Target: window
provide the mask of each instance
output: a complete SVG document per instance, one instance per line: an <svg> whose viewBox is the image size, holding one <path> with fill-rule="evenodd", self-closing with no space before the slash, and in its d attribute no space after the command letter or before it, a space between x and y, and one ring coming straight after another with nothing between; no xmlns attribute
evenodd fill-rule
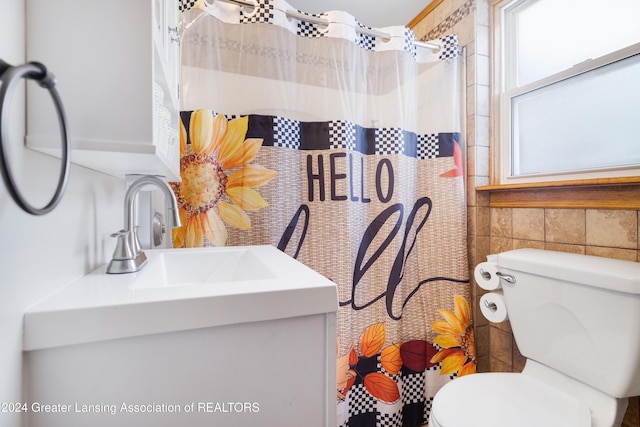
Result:
<svg viewBox="0 0 640 427"><path fill-rule="evenodd" d="M496 184L517 184L640 176L640 24L640 0L511 0L498 2L494 9L494 99L496 103L494 122L497 147L494 162Z"/></svg>

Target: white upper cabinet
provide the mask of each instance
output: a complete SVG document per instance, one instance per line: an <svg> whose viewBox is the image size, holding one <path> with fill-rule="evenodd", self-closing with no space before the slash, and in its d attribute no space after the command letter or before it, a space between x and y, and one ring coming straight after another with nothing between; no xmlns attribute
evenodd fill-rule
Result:
<svg viewBox="0 0 640 427"><path fill-rule="evenodd" d="M27 60L42 62L58 79L57 87L65 107L72 144L71 162L120 177L130 174L146 174L161 175L172 181L179 180L179 105L178 94L179 72L178 4L175 0L27 0ZM27 87L27 145L33 149L55 155L60 152L60 132L55 112L47 91L31 83Z"/></svg>

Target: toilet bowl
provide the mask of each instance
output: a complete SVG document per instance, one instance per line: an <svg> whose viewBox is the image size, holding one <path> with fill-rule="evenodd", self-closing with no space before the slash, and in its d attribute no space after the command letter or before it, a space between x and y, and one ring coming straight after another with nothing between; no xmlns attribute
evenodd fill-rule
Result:
<svg viewBox="0 0 640 427"><path fill-rule="evenodd" d="M465 376L452 381L439 390L433 401L429 421L429 427L465 427L470 426L517 427L579 427L583 426L608 427L620 425L627 405L627 397L640 395L640 264L603 258L528 249L499 253L496 259L497 270L514 281L501 280L501 286L515 340L521 353L528 359L522 373L483 373Z"/></svg>
<svg viewBox="0 0 640 427"><path fill-rule="evenodd" d="M490 427L574 427L611 426L620 424L626 408L626 399L616 399L569 378L559 375L548 368L533 361L529 360L522 373L487 373L465 376L449 383L438 392L434 399L429 422L429 427L485 426Z"/></svg>

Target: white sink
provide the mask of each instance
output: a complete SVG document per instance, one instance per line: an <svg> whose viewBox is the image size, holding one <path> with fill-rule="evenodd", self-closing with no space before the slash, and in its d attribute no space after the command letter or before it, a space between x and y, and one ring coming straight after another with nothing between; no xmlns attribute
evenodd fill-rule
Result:
<svg viewBox="0 0 640 427"><path fill-rule="evenodd" d="M260 425L303 425L327 427L335 424L336 332L337 291L334 283L272 246L153 250L146 252L148 261L141 271L129 274L106 274L106 264L26 311L24 322L25 401L68 405L70 412L29 412L26 424L34 427L95 427L152 425L158 427L218 425L240 427ZM139 413L121 409L136 405L153 408ZM78 411L83 405L101 410Z"/></svg>
<svg viewBox="0 0 640 427"><path fill-rule="evenodd" d="M67 286L57 293L28 310L25 315L24 349L28 350L120 338L198 328L286 318L337 311L337 290L334 283L272 246L264 246L146 250L148 262L139 272L127 274L105 274L106 264Z"/></svg>
<svg viewBox="0 0 640 427"><path fill-rule="evenodd" d="M136 273L136 277L132 284L132 289L137 290L173 286L236 282L274 279L278 276L255 254L256 250L251 247L244 247L240 248L185 250L159 251L147 251L148 262L140 272Z"/></svg>

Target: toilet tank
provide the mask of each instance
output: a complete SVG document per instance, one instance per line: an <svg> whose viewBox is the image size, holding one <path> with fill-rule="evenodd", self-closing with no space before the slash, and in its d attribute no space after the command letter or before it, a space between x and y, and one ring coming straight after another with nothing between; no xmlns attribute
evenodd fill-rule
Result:
<svg viewBox="0 0 640 427"><path fill-rule="evenodd" d="M613 397L620 398L640 395L640 263L590 256L531 249L521 249L500 253L497 257L498 272L513 276L515 283L501 280L505 301L515 340L522 355L585 383Z"/></svg>

